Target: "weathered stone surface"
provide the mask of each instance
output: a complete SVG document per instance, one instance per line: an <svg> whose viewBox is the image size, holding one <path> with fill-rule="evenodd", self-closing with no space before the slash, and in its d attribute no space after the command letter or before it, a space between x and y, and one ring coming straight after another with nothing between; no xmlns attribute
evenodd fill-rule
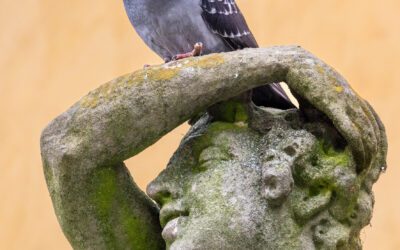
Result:
<svg viewBox="0 0 400 250"><path fill-rule="evenodd" d="M168 245L172 249L360 249L357 238L361 229L370 218L372 210L370 190L360 191L363 178L357 175L356 164L347 146L333 145L330 141L344 140L337 134L314 134L313 125L318 125L321 131L329 131L333 127L327 122L305 122L299 110L282 111L252 106L250 111L252 123L250 127L240 121L210 120L205 117L197 123L185 138L165 170L148 187L148 194L162 206L160 223L168 229L163 233ZM170 225L171 211L180 211L172 216L179 218ZM281 117L291 117L288 121ZM261 134L255 131L266 131ZM357 211L362 207L362 212Z"/></svg>
<svg viewBox="0 0 400 250"><path fill-rule="evenodd" d="M387 147L384 127L370 105L355 93L343 78L330 67L306 51L295 46L245 50L182 60L159 66L150 67L119 78L94 90L57 118L43 131L41 142L44 171L57 216L65 234L75 249L161 249L166 246L161 236L161 226L165 227L162 235L170 249L360 249L359 232L371 219L373 201L371 188L385 165ZM193 126L165 170L148 187L147 194L161 206L160 224L158 220L159 210L155 203L137 188L122 162L143 150L181 123L212 106L260 85L284 80L300 101L300 110L285 111L256 107L248 100L240 98L221 103L214 107Z"/></svg>

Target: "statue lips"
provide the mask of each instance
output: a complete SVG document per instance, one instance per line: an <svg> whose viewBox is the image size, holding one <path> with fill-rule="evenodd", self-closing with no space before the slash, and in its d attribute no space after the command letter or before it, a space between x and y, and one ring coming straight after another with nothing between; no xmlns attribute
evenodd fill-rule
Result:
<svg viewBox="0 0 400 250"><path fill-rule="evenodd" d="M171 243L176 240L178 233L178 221L183 217L178 217L168 222L166 226L164 228L162 232L162 236L165 241L169 243Z"/></svg>
<svg viewBox="0 0 400 250"><path fill-rule="evenodd" d="M163 228L162 235L165 241L170 242L174 241L177 237L178 233L178 227L179 222L186 218L189 214L186 210L182 208L181 203L182 202L171 202L165 205L164 205L160 211L160 223Z"/></svg>

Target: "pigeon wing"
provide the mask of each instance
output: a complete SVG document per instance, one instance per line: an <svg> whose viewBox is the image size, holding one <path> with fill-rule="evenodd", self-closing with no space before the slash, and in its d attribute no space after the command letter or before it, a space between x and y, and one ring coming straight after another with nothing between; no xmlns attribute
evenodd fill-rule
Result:
<svg viewBox="0 0 400 250"><path fill-rule="evenodd" d="M220 36L227 45L233 50L241 49L246 48L254 48L259 47L245 20L243 15L234 0L201 0L201 6L203 11L202 14L203 19L214 33Z"/></svg>
<svg viewBox="0 0 400 250"><path fill-rule="evenodd" d="M203 19L214 33L220 36L223 40L232 50L236 50L246 48L257 48L258 45L246 22L246 21L238 6L236 5L235 0L201 0L202 14ZM273 83L268 85L260 87L254 90L253 93L254 100L257 105L270 106L285 109L296 107L292 103L279 83Z"/></svg>

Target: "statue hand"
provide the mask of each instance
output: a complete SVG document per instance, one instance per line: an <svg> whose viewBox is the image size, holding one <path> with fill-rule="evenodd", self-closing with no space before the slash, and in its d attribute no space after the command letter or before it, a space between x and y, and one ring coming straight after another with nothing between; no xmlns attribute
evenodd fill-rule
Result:
<svg viewBox="0 0 400 250"><path fill-rule="evenodd" d="M296 60L296 67L290 67L286 76L286 80L290 88L300 96L300 106L302 106L302 99L309 103L328 117L347 142L359 167L357 168L360 172L365 169L369 169L371 165L382 165L378 166L382 171L387 167L383 160L386 154L387 146L384 128L382 123L371 106L354 91L342 76L329 66L307 52L307 53L301 56L301 60Z"/></svg>

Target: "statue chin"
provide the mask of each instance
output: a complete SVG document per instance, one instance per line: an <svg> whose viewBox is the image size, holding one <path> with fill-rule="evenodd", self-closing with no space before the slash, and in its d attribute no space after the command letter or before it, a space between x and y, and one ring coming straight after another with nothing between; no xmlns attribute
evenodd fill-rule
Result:
<svg viewBox="0 0 400 250"><path fill-rule="evenodd" d="M342 245L346 249L360 249L359 241L350 240L354 234L358 234L371 217L372 205L371 193L362 190L356 172L355 164L345 143L330 124L317 121L305 124L298 109L284 111L253 106L250 123L218 121L209 122L207 118L200 119L186 136L167 167L148 187L148 195L159 202L161 221L164 227L162 235L169 249L314 249L323 247L330 248ZM347 190L355 191L350 194Z"/></svg>

